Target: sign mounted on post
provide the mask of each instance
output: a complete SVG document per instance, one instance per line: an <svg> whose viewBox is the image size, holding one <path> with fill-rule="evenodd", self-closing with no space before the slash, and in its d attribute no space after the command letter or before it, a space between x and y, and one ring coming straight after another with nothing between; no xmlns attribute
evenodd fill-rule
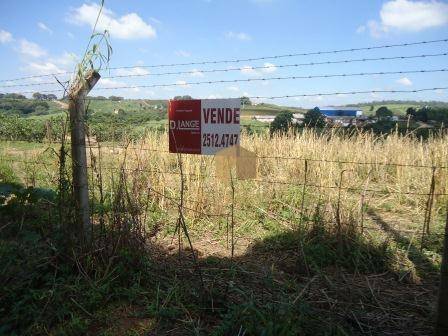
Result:
<svg viewBox="0 0 448 336"><path fill-rule="evenodd" d="M240 99L204 99L202 100L170 100L168 109L169 121L169 151L173 153L182 153L212 155L225 148L240 144L240 121L241 103Z"/></svg>

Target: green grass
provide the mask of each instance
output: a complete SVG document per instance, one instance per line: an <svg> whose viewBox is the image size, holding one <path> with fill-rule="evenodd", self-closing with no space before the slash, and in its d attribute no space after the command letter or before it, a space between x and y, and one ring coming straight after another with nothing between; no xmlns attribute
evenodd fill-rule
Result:
<svg viewBox="0 0 448 336"><path fill-rule="evenodd" d="M260 105L245 106L242 110L242 116L244 117L248 116L261 115L275 115L283 111L287 111L289 112L296 113L304 112L307 111L299 108L287 107L271 104L258 104Z"/></svg>
<svg viewBox="0 0 448 336"><path fill-rule="evenodd" d="M363 307L352 311L363 318L363 327L376 328L369 316L376 316L386 309L396 318L408 318L414 314L423 314L430 321L431 309L411 311L388 306L389 302L381 302L381 310L373 309L381 295L371 298L371 290L365 283L365 274L377 280L384 276L389 285L410 271L398 256L408 256L417 263L422 262L417 247L404 240L380 240L376 234L363 235L346 225L342 235L338 235L333 222L325 223L318 215L304 219L309 226L300 232L283 226L262 208L293 223L298 220L296 211L281 206L273 207L271 200L256 200L259 210L248 208L241 214L245 221L238 216L237 237L255 237L254 243L243 253L231 260L222 254L200 257L204 285L200 280L187 248L178 257L175 243L173 251L166 247L174 234L176 209L170 210L150 199L146 223L138 222L138 218L125 213L113 213L115 206L126 206L127 200L134 197L133 192L125 192L121 200L108 199L108 207L92 206L93 210L105 209L110 220L104 233L95 225L96 246L86 254L72 251L60 219L54 191L20 187L16 173L5 164L0 169L1 183L14 182L14 188L0 188L8 196L0 199L0 222L6 224L0 239L0 266L3 276L0 280L5 295L0 296L0 334L12 335L49 333L55 335L140 335L151 333L163 335L174 329L183 335L291 335L343 335L360 333L357 323L338 316L334 304L349 300L343 291L355 289L352 305L362 301ZM207 248L201 239L211 232L215 241L225 242L226 222L208 218L193 219L186 220L195 246L199 250ZM157 245L147 241L144 249L139 244L139 224L151 229L161 225ZM291 187L286 196L300 205L301 188ZM44 148L45 144L36 145L10 142L7 146L25 149ZM428 248L437 248L433 253L440 253L440 242L428 241ZM412 287L402 286L399 295L405 295ZM342 273L346 284L334 283ZM353 287L350 280L359 276L361 280ZM70 223L70 210L62 222ZM37 176L41 186L46 176ZM121 187L117 186L110 194L117 194ZM98 211L92 216L98 223ZM317 279L309 289L306 284ZM279 195L273 197L287 201Z"/></svg>
<svg viewBox="0 0 448 336"><path fill-rule="evenodd" d="M362 109L364 115L370 116L374 116L377 109L383 106L385 106L390 110L392 111L394 115L401 116L402 116L406 115L406 111L409 107L413 107L417 109L421 107L420 105L410 104L388 104L374 103L376 104L362 105L358 106ZM373 105L373 109L372 111L372 107Z"/></svg>

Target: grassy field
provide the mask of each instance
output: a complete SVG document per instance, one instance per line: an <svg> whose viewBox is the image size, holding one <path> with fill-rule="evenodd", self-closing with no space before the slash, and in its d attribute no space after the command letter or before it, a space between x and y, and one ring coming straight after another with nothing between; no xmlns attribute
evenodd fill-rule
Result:
<svg viewBox="0 0 448 336"><path fill-rule="evenodd" d="M27 198L27 211L7 208L9 212L20 211L21 224L7 226L1 245L4 251L17 251L17 258L28 261L20 267L36 279L26 283L12 263L5 263L8 293L27 292L22 286L32 286L33 292L25 301L12 303L13 296L4 297L8 314L31 334L66 334L139 335L148 334L235 335L244 332L248 335L309 335L386 334L430 334L434 310L448 188L447 168L437 169L434 174L434 195L428 232L422 237L433 166L448 167L448 140L445 136L423 142L410 136L391 135L385 138L364 134L341 136L335 133L316 134L310 129L294 136L243 135L243 146L257 154L257 178L249 180L222 181L216 178L215 160L211 157L184 155L180 158L167 152L167 134L152 133L124 148L123 144L105 143L88 151L92 205L97 241L95 252L87 259L75 256L74 264L52 256L59 248L56 240L48 246L49 235L55 228L49 218L57 218L58 211L43 203L33 210L32 199ZM56 190L61 181L58 166L59 145L1 142L0 183L10 182ZM192 245L178 229L179 217L184 219ZM42 269L48 270L49 279L39 281ZM2 319L3 325L17 327L12 319ZM80 271L61 270L61 265L71 265ZM15 223L4 209L5 223ZM43 222L37 226L37 214L43 211ZM178 209L181 195L184 203L181 214ZM185 186L181 189L180 164Z"/></svg>
<svg viewBox="0 0 448 336"><path fill-rule="evenodd" d="M277 105L271 104L257 104L259 105L248 106L244 106L243 110L242 111L242 116L244 117L248 116L249 117L256 115L275 115L280 112L285 111L293 112L294 113L305 112L307 111L299 108L289 107L285 107Z"/></svg>
<svg viewBox="0 0 448 336"><path fill-rule="evenodd" d="M93 119L95 114L116 114L120 111L124 111L128 115L146 113L149 115L160 115L162 119L166 119L167 113L167 100L129 99L118 101L93 99L89 101L89 108L93 114ZM282 106L273 104L262 103L257 105L247 105L242 108L242 120L248 120L255 115L275 115L283 111L288 111L294 113L305 113L306 109L295 107ZM418 108L427 103L409 102L374 102L363 104L357 104L363 111L364 115L374 115L376 110L382 106L386 106L396 115L404 115L409 107ZM38 114L38 115L31 113L25 117L32 119L45 120L53 117L63 115L65 110L66 103L57 101L48 101L49 107L45 114ZM434 104L443 104L436 102ZM8 113L8 111L3 112Z"/></svg>
<svg viewBox="0 0 448 336"><path fill-rule="evenodd" d="M417 109L421 107L421 105L413 104L409 104L405 103L401 104L386 104L384 105L380 103L374 103L376 104L361 105L360 107L362 110L364 115L371 116L375 115L375 111L379 108L383 106L385 106L390 110L392 111L394 115L401 116L407 115L406 114L406 110L410 107L416 108Z"/></svg>

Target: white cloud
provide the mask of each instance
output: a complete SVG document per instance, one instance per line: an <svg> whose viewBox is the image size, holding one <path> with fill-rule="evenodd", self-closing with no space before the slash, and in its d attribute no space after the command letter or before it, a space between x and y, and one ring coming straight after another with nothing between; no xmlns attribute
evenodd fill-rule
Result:
<svg viewBox="0 0 448 336"><path fill-rule="evenodd" d="M37 25L39 29L50 34L53 34L53 31L46 25L42 22L38 22Z"/></svg>
<svg viewBox="0 0 448 336"><path fill-rule="evenodd" d="M208 96L207 99L219 99L224 98L219 94L212 94Z"/></svg>
<svg viewBox="0 0 448 336"><path fill-rule="evenodd" d="M179 51L175 51L175 55L177 56L184 57L190 57L191 55L192 54L184 50L177 50Z"/></svg>
<svg viewBox="0 0 448 336"><path fill-rule="evenodd" d="M372 37L377 38L379 38L387 33L389 30L386 26L382 25L376 21L374 20L369 20L367 23L367 27Z"/></svg>
<svg viewBox="0 0 448 336"><path fill-rule="evenodd" d="M293 98L294 100L299 101L310 103L318 103L323 101L323 96L319 96L321 95L317 96L313 96L295 97Z"/></svg>
<svg viewBox="0 0 448 336"><path fill-rule="evenodd" d="M100 31L108 30L111 36L120 39L135 39L156 38L156 31L150 24L145 22L137 13L131 13L118 17L110 10L104 7L97 24L97 30ZM100 7L98 4L84 4L81 6L73 10L69 19L70 22L80 25L88 25L92 28L94 27Z"/></svg>
<svg viewBox="0 0 448 336"><path fill-rule="evenodd" d="M272 73L276 71L277 71L277 67L274 64L270 63L264 63L264 68L260 70L265 73Z"/></svg>
<svg viewBox="0 0 448 336"><path fill-rule="evenodd" d="M396 82L402 85L407 86L411 86L413 85L412 81L408 78L407 77L403 77L403 78L398 79Z"/></svg>
<svg viewBox="0 0 448 336"><path fill-rule="evenodd" d="M252 66L243 66L240 71L241 71L242 74L250 76L259 76L260 74L259 72L255 70Z"/></svg>
<svg viewBox="0 0 448 336"><path fill-rule="evenodd" d="M7 31L4 30L0 30L0 43L4 44L5 43L12 42L14 40L11 33Z"/></svg>
<svg viewBox="0 0 448 336"><path fill-rule="evenodd" d="M204 73L197 69L192 69L194 70L191 70L190 76L195 77L204 77Z"/></svg>
<svg viewBox="0 0 448 336"><path fill-rule="evenodd" d="M127 85L126 84L126 83L114 80L107 78L102 78L99 80L99 84L103 87L110 88L115 88L119 87Z"/></svg>
<svg viewBox="0 0 448 336"><path fill-rule="evenodd" d="M421 1L395 0L384 4L381 10L380 15L383 25L389 27L411 31L419 31L425 29L444 25L448 24L448 4L437 1Z"/></svg>
<svg viewBox="0 0 448 336"><path fill-rule="evenodd" d="M393 31L398 32L416 32L431 28L448 25L448 4L437 0L426 1L426 0L415 1L407 0L390 0L383 4L379 14L381 20L371 20L364 26L358 27L357 32L361 33L368 29L370 33L373 37L379 37Z"/></svg>
<svg viewBox="0 0 448 336"><path fill-rule="evenodd" d="M155 95L155 91L149 90L145 90L144 93L148 95L153 96Z"/></svg>
<svg viewBox="0 0 448 336"><path fill-rule="evenodd" d="M186 81L182 80L178 80L177 82L176 80L176 84L181 87L186 88L190 87L189 83L188 85Z"/></svg>
<svg viewBox="0 0 448 336"><path fill-rule="evenodd" d="M64 52L62 55L53 57L48 57L41 61L31 61L20 69L30 74L36 75L54 73L68 72L73 71L77 62L78 58L76 54L67 52Z"/></svg>
<svg viewBox="0 0 448 336"><path fill-rule="evenodd" d="M55 61L56 62L63 66L67 68L68 67L72 68L73 67L78 63L79 58L75 53L65 52L64 52L62 56L58 57Z"/></svg>
<svg viewBox="0 0 448 336"><path fill-rule="evenodd" d="M365 32L366 28L366 26L364 25L359 26L356 30L356 33L360 34Z"/></svg>
<svg viewBox="0 0 448 336"><path fill-rule="evenodd" d="M29 41L25 39L21 39L23 40L20 40L19 47L18 51L23 55L32 57L37 58L44 56L48 53L47 52L37 44Z"/></svg>
<svg viewBox="0 0 448 336"><path fill-rule="evenodd" d="M236 92L240 91L239 87L235 86L231 86L227 87L227 90L231 91Z"/></svg>
<svg viewBox="0 0 448 336"><path fill-rule="evenodd" d="M29 73L38 75L42 74L57 73L63 72L63 70L55 64L51 62L47 61L49 62L31 62L21 69L28 72Z"/></svg>
<svg viewBox="0 0 448 336"><path fill-rule="evenodd" d="M264 63L263 67L262 67L258 70L251 66L243 66L240 70L242 74L250 76L260 76L263 74L268 74L277 71L277 68L275 64L269 63Z"/></svg>
<svg viewBox="0 0 448 336"><path fill-rule="evenodd" d="M161 23L163 22L158 19L153 17L148 18L153 22L159 25L163 24Z"/></svg>
<svg viewBox="0 0 448 336"><path fill-rule="evenodd" d="M149 71L141 67L134 67L136 68L124 69L118 69L117 71L117 75L124 76L142 76L149 75L150 73Z"/></svg>
<svg viewBox="0 0 448 336"><path fill-rule="evenodd" d="M243 41L247 41L252 40L252 38L249 34L242 32L234 32L230 31L225 33L225 37L228 39L238 40Z"/></svg>

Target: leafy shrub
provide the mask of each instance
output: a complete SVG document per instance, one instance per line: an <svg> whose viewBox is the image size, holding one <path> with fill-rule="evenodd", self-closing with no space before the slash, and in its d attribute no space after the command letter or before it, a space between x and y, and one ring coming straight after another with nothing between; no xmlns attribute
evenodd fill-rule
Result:
<svg viewBox="0 0 448 336"><path fill-rule="evenodd" d="M316 108L307 111L304 118L304 125L308 126L309 127L315 127L320 128L325 127L326 121L325 123L325 118L318 107L314 107Z"/></svg>
<svg viewBox="0 0 448 336"><path fill-rule="evenodd" d="M288 111L283 111L276 115L275 119L274 120L270 125L270 131L271 135L277 133L285 134L286 133L291 129L294 127L293 122L293 113Z"/></svg>

